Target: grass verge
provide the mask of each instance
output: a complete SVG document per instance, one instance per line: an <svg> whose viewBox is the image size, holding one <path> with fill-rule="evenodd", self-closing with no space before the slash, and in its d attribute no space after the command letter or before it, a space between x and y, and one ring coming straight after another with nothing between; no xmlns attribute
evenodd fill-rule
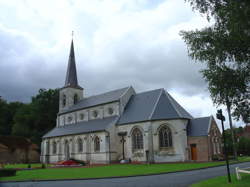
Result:
<svg viewBox="0 0 250 187"><path fill-rule="evenodd" d="M149 164L151 165L145 164L118 164L103 166L96 167L70 168L48 168L44 169L24 170L17 171L16 176L8 177L1 177L0 181L16 181L39 180L43 180L66 179L74 179L95 178L99 178L121 176L146 175L149 174L157 174L169 172L182 171L193 169L197 169L215 166L225 165L225 162L218 162L194 163L179 163L157 164ZM250 161L250 157L243 157L239 159L239 162L243 162ZM235 164L235 161L230 162ZM11 165L8 167L12 167Z"/></svg>
<svg viewBox="0 0 250 187"><path fill-rule="evenodd" d="M232 183L228 183L228 181L227 176L218 177L206 180L192 185L192 187L212 187L216 186L223 187L245 187L250 186L250 175L245 174L241 174L242 178L241 180L237 180L236 175L232 175Z"/></svg>

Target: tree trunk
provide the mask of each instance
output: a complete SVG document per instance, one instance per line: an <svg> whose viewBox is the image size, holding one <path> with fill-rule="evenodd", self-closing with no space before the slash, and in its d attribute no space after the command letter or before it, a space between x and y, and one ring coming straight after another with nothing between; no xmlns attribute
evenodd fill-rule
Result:
<svg viewBox="0 0 250 187"><path fill-rule="evenodd" d="M237 156L237 152L236 148L235 139L233 127L232 123L231 110L231 105L230 101L227 100L226 106L227 104L227 110L229 119L229 123L231 132L231 136L232 140L233 148L234 159L236 160L238 159Z"/></svg>

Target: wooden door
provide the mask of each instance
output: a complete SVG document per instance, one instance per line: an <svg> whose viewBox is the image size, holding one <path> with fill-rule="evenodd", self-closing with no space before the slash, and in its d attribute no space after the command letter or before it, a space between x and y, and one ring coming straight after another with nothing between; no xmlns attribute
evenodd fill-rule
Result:
<svg viewBox="0 0 250 187"><path fill-rule="evenodd" d="M196 144L191 144L191 160L197 160L197 151Z"/></svg>

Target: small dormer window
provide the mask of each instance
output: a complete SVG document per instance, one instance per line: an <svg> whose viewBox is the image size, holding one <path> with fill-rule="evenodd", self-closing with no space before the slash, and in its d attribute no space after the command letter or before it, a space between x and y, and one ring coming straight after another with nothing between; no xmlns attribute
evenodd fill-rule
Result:
<svg viewBox="0 0 250 187"><path fill-rule="evenodd" d="M92 114L93 116L95 119L98 115L98 112L95 110L95 112L94 110Z"/></svg>
<svg viewBox="0 0 250 187"><path fill-rule="evenodd" d="M66 103L66 95L63 95L63 107L65 107Z"/></svg>
<svg viewBox="0 0 250 187"><path fill-rule="evenodd" d="M75 105L78 101L78 95L76 93L74 96L74 103Z"/></svg>
<svg viewBox="0 0 250 187"><path fill-rule="evenodd" d="M80 116L80 120L83 120L84 118L84 113L81 113Z"/></svg>
<svg viewBox="0 0 250 187"><path fill-rule="evenodd" d="M108 108L108 114L111 115L115 112L114 111L113 108L109 107L111 108Z"/></svg>

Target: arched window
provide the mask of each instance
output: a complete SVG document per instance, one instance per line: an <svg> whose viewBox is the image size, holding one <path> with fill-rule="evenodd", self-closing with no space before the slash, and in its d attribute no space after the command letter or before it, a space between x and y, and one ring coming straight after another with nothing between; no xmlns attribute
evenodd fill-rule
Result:
<svg viewBox="0 0 250 187"><path fill-rule="evenodd" d="M172 147L172 136L170 128L166 126L163 126L159 131L159 144L160 148L163 148Z"/></svg>
<svg viewBox="0 0 250 187"><path fill-rule="evenodd" d="M77 143L78 147L78 152L82 152L83 150L83 144L82 139L78 139L78 145Z"/></svg>
<svg viewBox="0 0 250 187"><path fill-rule="evenodd" d="M137 128L135 128L132 133L132 146L133 150L143 149L143 135L141 131Z"/></svg>
<svg viewBox="0 0 250 187"><path fill-rule="evenodd" d="M53 152L52 150L53 154L55 154L57 153L57 146L56 142L53 142Z"/></svg>
<svg viewBox="0 0 250 187"><path fill-rule="evenodd" d="M94 151L96 152L100 151L100 141L99 137L96 136L94 140Z"/></svg>
<svg viewBox="0 0 250 187"><path fill-rule="evenodd" d="M63 107L65 107L66 103L66 95L63 95Z"/></svg>
<svg viewBox="0 0 250 187"><path fill-rule="evenodd" d="M78 95L76 93L74 96L74 103L75 105L78 101Z"/></svg>

